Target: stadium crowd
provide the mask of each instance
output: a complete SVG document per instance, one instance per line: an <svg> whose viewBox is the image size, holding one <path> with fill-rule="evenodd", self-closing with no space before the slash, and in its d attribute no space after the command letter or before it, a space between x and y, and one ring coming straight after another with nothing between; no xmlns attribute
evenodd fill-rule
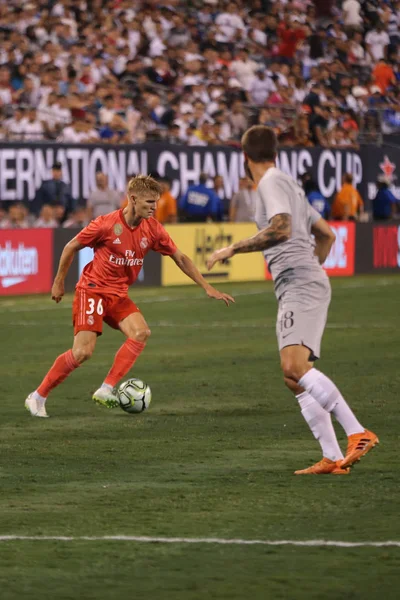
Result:
<svg viewBox="0 0 400 600"><path fill-rule="evenodd" d="M106 0L0 0L0 139L15 141L51 140L72 143L138 143L150 140L161 140L192 145L238 144L242 133L251 124L260 123L272 126L284 145L339 147L356 147L361 140L376 140L379 134L400 131L400 0L167 0L161 4L154 1Z"/></svg>

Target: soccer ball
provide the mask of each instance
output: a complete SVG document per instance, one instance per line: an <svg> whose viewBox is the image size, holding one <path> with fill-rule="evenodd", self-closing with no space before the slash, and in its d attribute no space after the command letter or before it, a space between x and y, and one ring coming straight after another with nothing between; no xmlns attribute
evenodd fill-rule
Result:
<svg viewBox="0 0 400 600"><path fill-rule="evenodd" d="M141 413L149 407L152 397L151 388L145 383L138 379L133 378L121 383L118 389L117 395L120 407L126 412L131 413Z"/></svg>

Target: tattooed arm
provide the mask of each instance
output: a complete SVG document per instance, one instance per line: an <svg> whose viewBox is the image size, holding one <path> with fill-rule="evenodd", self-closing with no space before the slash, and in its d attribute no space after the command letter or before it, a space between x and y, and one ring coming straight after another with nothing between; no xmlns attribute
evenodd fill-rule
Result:
<svg viewBox="0 0 400 600"><path fill-rule="evenodd" d="M270 221L269 227L262 230L250 238L243 240L232 245L233 251L234 254L261 251L285 242L291 237L291 215L287 214L276 214Z"/></svg>
<svg viewBox="0 0 400 600"><path fill-rule="evenodd" d="M291 215L284 213L275 215L271 220L268 227L262 230L252 237L233 244L229 247L218 250L213 253L207 262L207 266L210 271L215 263L232 257L234 254L261 251L285 242L291 238Z"/></svg>

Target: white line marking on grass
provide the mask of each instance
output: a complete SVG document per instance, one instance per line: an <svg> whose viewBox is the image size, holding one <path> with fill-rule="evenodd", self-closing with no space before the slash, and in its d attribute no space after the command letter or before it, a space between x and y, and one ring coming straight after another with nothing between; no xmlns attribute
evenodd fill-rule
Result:
<svg viewBox="0 0 400 600"><path fill-rule="evenodd" d="M256 540L213 538L200 538L166 537L132 536L123 535L107 536L32 536L6 535L0 537L0 542L15 541L63 541L67 542L80 541L119 541L145 543L195 544L249 545L282 546L328 547L339 547L343 548L364 547L400 547L400 541L368 541L352 542L328 540Z"/></svg>
<svg viewBox="0 0 400 600"><path fill-rule="evenodd" d="M24 306L18 306L14 308L7 308L4 310L0 310L0 314L10 313L33 312L38 312L65 309L71 310L72 303L67 302L56 307L56 304L48 304L44 306L38 306L27 304ZM143 304L162 303L166 302L187 301L193 300L196 301L204 300L205 296L200 295L196 296L189 295L175 296L170 296L162 295L160 296L137 298L136 301L137 305ZM236 297L258 295L265 294L267 290L252 290L245 292L231 292ZM1 309L5 306L12 306L12 304L0 303Z"/></svg>
<svg viewBox="0 0 400 600"><path fill-rule="evenodd" d="M154 327L173 327L178 329L189 328L201 328L205 329L210 328L245 328L268 329L276 329L276 323L270 324L249 322L243 321L209 321L186 323L178 323L167 321L163 321L153 322L149 321L149 326ZM352 323L328 323L325 328L332 329L365 329L365 325ZM368 327L380 329L383 328L393 328L393 324L375 323L369 323Z"/></svg>
<svg viewBox="0 0 400 600"><path fill-rule="evenodd" d="M269 324L240 321L220 321L183 323L167 321L162 321L155 322L148 321L149 327L158 328L195 329L200 328L204 329L211 328L234 328L276 329L276 323ZM328 323L326 326L327 329L365 329L365 325L353 323ZM43 326L42 321L20 320L15 321L8 321L7 326ZM368 326L371 329L392 329L394 325L386 323L369 323ZM70 327L70 323L65 323L66 326ZM58 324L59 327L64 325Z"/></svg>
<svg viewBox="0 0 400 600"><path fill-rule="evenodd" d="M17 301L0 301L0 314L28 312L37 312L65 309L71 310L72 301L69 303L60 304L57 308L54 304L48 304L44 306L35 306L35 301L29 301L23 306L16 306L13 308L7 308L18 303ZM376 281L370 282L351 280L343 282L333 291L335 293L341 290L345 290L357 288L365 288L382 287L400 284L400 278L396 278L384 279ZM136 302L140 307L140 304L144 304L187 301L191 300L196 301L204 300L204 296L198 295L188 295L174 296L162 295L160 296L151 296L140 298L140 296L136 298ZM266 295L273 294L273 288L270 286L260 290L238 291L232 290L230 294L236 298L257 295Z"/></svg>

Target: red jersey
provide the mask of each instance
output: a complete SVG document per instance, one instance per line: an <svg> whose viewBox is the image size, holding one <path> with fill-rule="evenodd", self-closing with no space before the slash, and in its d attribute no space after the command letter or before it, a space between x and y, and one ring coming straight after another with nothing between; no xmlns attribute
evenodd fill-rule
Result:
<svg viewBox="0 0 400 600"><path fill-rule="evenodd" d="M280 40L280 44L278 53L280 57L281 56L288 58L293 59L295 55L298 43L305 38L305 32L301 29L293 29L287 28L285 24L281 24L278 28L278 32Z"/></svg>
<svg viewBox="0 0 400 600"><path fill-rule="evenodd" d="M124 218L122 209L121 209L95 219L76 236L78 243L94 248L94 258L84 269L76 287L86 288L120 296L125 296L130 285L136 280L143 265L145 256L151 249L164 255L173 255L178 249L163 226L155 218L143 219L137 227L130 228Z"/></svg>

